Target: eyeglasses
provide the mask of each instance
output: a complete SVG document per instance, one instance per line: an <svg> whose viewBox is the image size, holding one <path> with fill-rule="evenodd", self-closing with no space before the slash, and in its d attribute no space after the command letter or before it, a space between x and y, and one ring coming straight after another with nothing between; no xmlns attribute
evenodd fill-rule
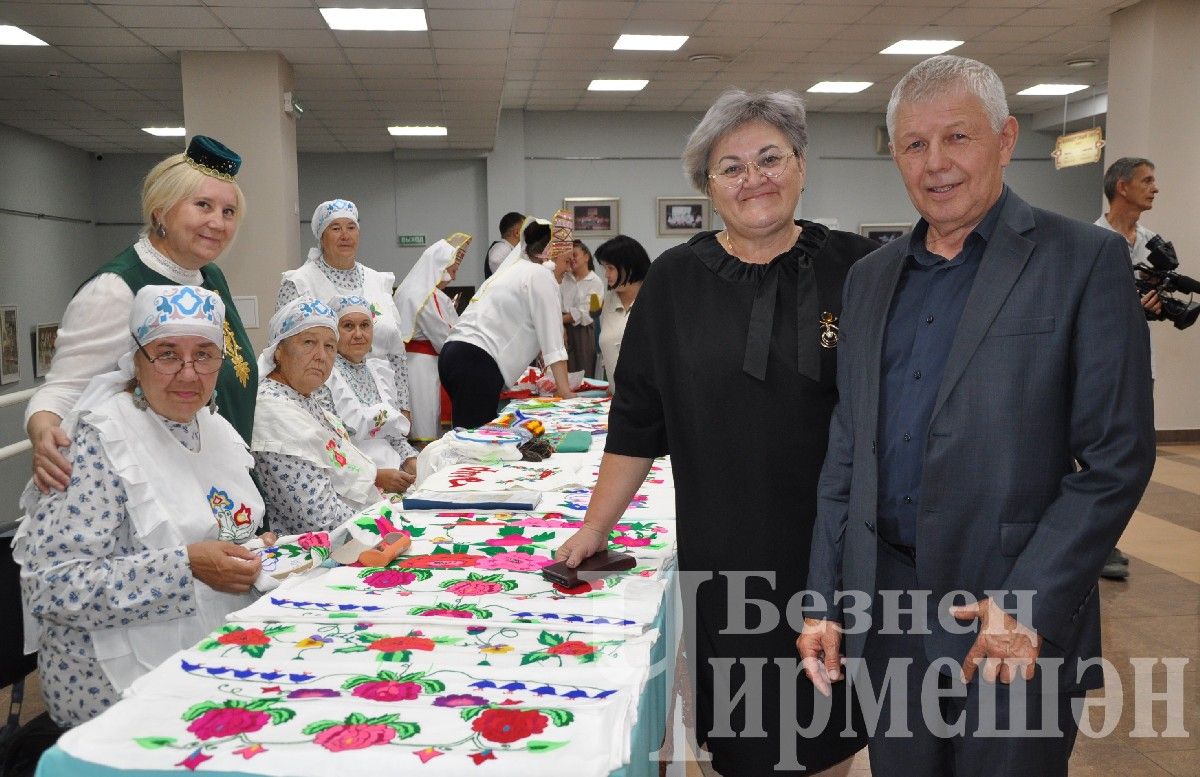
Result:
<svg viewBox="0 0 1200 777"><path fill-rule="evenodd" d="M164 375L174 375L179 373L185 365L191 364L196 374L207 375L212 374L218 371L223 363L224 355L215 355L210 352L204 351L199 352L194 359L185 361L170 350L156 357L151 357L142 344L134 338L139 349L157 373Z"/></svg>
<svg viewBox="0 0 1200 777"><path fill-rule="evenodd" d="M748 179L751 168L757 170L760 175L770 179L775 179L782 175L787 169L787 161L797 155L793 151L785 154L777 152L771 151L765 153L757 159L745 163L738 161L726 163L714 173L709 173L707 177L711 180L718 181L727 188L734 189L743 185Z"/></svg>

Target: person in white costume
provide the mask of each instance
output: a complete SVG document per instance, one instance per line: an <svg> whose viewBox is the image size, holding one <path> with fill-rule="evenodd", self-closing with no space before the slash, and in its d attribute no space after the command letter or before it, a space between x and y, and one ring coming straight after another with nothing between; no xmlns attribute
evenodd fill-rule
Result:
<svg viewBox="0 0 1200 777"><path fill-rule="evenodd" d="M67 728L87 721L118 700L129 684L177 651L191 645L223 622L227 614L254 601L249 592L261 569L260 560L240 544L253 539L262 523L265 508L249 472L253 462L244 441L226 419L215 413L214 390L224 358L224 305L217 294L199 287L147 285L136 294L128 320L135 347L118 361L118 369L93 378L64 420L74 474L66 490L40 494L31 479L21 498L25 513L14 539L14 557L21 566L21 587L26 616L26 651L37 650L43 695L54 723Z"/></svg>
<svg viewBox="0 0 1200 777"><path fill-rule="evenodd" d="M560 286L569 372L583 371L586 376L594 376L596 364L596 330L594 319L598 317L607 286L596 273L591 252L583 241L577 239L573 241L571 270L564 275Z"/></svg>
<svg viewBox="0 0 1200 777"><path fill-rule="evenodd" d="M356 447L335 409L327 383L337 352L337 317L328 305L310 297L299 297L278 310L270 320L268 345L258 358L260 380L251 450L255 459L255 472L269 511L272 528L291 535L336 527L381 498L379 470L368 455Z"/></svg>
<svg viewBox="0 0 1200 777"><path fill-rule="evenodd" d="M276 301L276 311L297 297L304 296L325 300L340 296L359 295L370 302L374 315L374 343L369 358L387 358L395 375L396 406L407 414L410 409L408 365L403 341L399 334L399 316L392 299L396 279L394 273L377 271L358 261L360 237L358 209L353 202L339 198L321 203L314 211L310 228L319 245L311 248L303 265L297 269L284 272Z"/></svg>
<svg viewBox="0 0 1200 777"><path fill-rule="evenodd" d="M425 444L439 438L441 407L441 386L437 370L438 356L459 317L453 302L441 289L453 282L472 237L463 233L455 233L447 238L436 242L425 251L399 286L394 299L400 315L401 331L408 352L412 413L411 439Z"/></svg>
<svg viewBox="0 0 1200 777"><path fill-rule="evenodd" d="M373 322L369 303L359 296L335 297L327 303L338 317L338 350L333 369L326 382L336 411L357 447L371 458L378 470L377 483L387 491L399 493L407 489L415 476L417 452L406 438L410 430L410 419L395 407L394 377L386 360L365 358L372 346Z"/></svg>

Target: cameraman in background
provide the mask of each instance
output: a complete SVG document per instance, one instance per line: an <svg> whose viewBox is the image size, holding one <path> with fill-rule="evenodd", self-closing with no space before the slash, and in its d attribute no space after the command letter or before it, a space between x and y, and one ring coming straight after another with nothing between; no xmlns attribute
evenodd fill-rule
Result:
<svg viewBox="0 0 1200 777"><path fill-rule="evenodd" d="M1122 157L1109 166L1103 178L1103 188L1109 209L1096 220L1095 224L1123 235L1128 245L1132 264L1142 264L1150 256L1147 244L1156 234L1138 223L1142 213L1152 208L1154 198L1159 191L1156 184L1154 164L1146 158ZM1129 558L1114 546L1101 572L1101 576L1108 579L1123 580L1129 576ZM1141 303L1148 315L1159 316L1162 312L1162 303L1154 289L1141 296ZM1154 375L1154 358L1152 347L1151 360L1151 374Z"/></svg>

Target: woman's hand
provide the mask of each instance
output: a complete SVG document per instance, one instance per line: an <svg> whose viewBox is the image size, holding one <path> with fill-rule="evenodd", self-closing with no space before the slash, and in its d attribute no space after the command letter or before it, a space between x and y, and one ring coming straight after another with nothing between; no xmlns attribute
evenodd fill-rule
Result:
<svg viewBox="0 0 1200 777"><path fill-rule="evenodd" d="M378 469L375 481L375 485L386 492L399 494L404 492L416 480L414 475L402 469Z"/></svg>
<svg viewBox="0 0 1200 777"><path fill-rule="evenodd" d="M205 540L186 546L190 567L195 578L217 591L228 593L243 593L249 590L255 581L261 569L261 562L258 556L235 543L218 540Z"/></svg>
<svg viewBox="0 0 1200 777"><path fill-rule="evenodd" d="M70 463L60 450L69 447L71 441L61 426L61 419L55 414L48 411L39 411L31 416L27 426L28 435L33 446L32 473L35 485L43 493L48 493L51 489L65 491L69 484L72 468Z"/></svg>
<svg viewBox="0 0 1200 777"><path fill-rule="evenodd" d="M577 567L585 559L608 548L608 532L585 523L555 551L555 560L564 562L571 568Z"/></svg>

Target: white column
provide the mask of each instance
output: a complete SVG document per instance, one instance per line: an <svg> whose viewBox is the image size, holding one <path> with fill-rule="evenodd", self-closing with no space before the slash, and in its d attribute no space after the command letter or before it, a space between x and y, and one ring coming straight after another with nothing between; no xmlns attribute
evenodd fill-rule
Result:
<svg viewBox="0 0 1200 777"><path fill-rule="evenodd" d="M302 258L298 237L298 189L295 118L284 111L284 93L293 91L294 79L291 65L277 52L184 52L181 57L185 124L189 138L195 134L211 135L238 153L244 160L237 179L245 194L248 208L234 243L219 262L234 296L252 296L257 299L259 327L246 329L256 349L264 348L267 337L267 323L273 311L281 271L297 266Z"/></svg>
<svg viewBox="0 0 1200 777"><path fill-rule="evenodd" d="M1200 119L1200 3L1194 0L1146 0L1111 15L1106 165L1123 156L1146 157L1155 163L1159 192L1153 209L1143 214L1139 222L1174 243L1184 274L1200 279L1200 221L1196 210L1200 199L1200 147L1195 138ZM1156 427L1161 430L1200 429L1200 324L1182 333L1166 322L1152 322L1150 326L1156 354Z"/></svg>

